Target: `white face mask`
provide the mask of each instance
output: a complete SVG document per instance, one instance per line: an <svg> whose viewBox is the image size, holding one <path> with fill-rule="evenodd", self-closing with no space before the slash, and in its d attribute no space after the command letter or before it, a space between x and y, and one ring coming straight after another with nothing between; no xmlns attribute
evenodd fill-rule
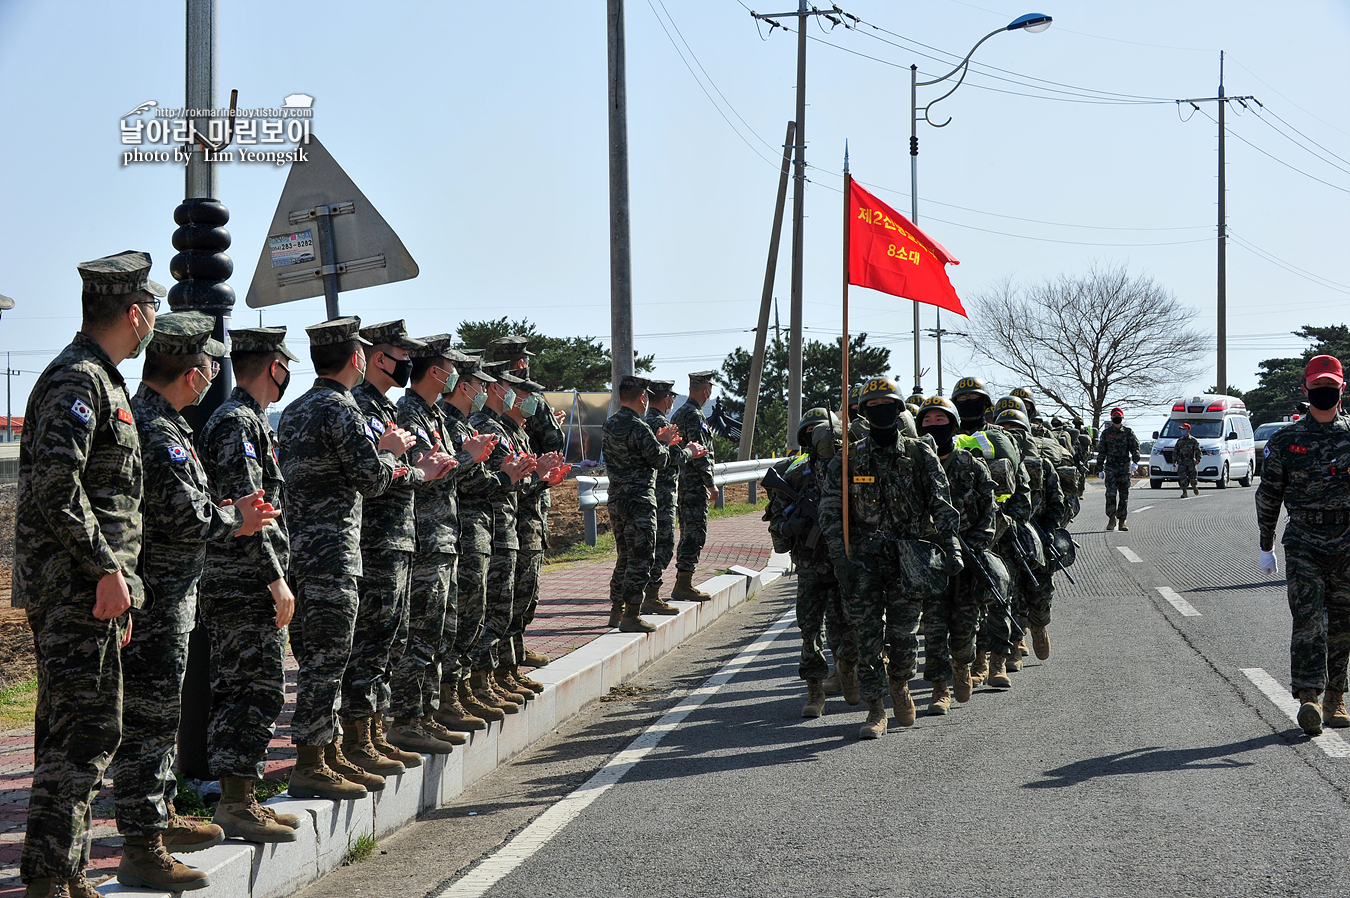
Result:
<svg viewBox="0 0 1350 898"><path fill-rule="evenodd" d="M531 417L536 413L539 407L539 400L537 396L531 395L524 398L521 403L520 408L521 413L526 417Z"/></svg>
<svg viewBox="0 0 1350 898"><path fill-rule="evenodd" d="M502 408L503 412L507 411L514 407L517 396L515 389L508 388L505 392L502 398Z"/></svg>
<svg viewBox="0 0 1350 898"><path fill-rule="evenodd" d="M448 394L454 391L459 382L459 374L457 370L452 368L447 371L439 369L433 369L431 373L433 378L441 385L441 390L442 394Z"/></svg>

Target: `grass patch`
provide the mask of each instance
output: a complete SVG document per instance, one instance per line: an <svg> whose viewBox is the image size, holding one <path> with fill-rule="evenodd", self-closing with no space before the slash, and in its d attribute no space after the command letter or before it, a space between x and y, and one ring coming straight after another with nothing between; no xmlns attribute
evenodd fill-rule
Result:
<svg viewBox="0 0 1350 898"><path fill-rule="evenodd" d="M33 725L37 692L37 678L0 689L0 730L6 730Z"/></svg>
<svg viewBox="0 0 1350 898"><path fill-rule="evenodd" d="M367 832L358 837L354 843L349 836L347 852L342 862L343 866L365 861L372 855L378 843L372 833Z"/></svg>
<svg viewBox="0 0 1350 898"><path fill-rule="evenodd" d="M255 796L260 803L286 791L288 787L288 777L286 778L265 778L255 784Z"/></svg>
<svg viewBox="0 0 1350 898"><path fill-rule="evenodd" d="M197 791L191 786L189 781L180 774L176 773L177 787L173 802L174 808L181 816L210 819L213 815L213 810L205 805Z"/></svg>
<svg viewBox="0 0 1350 898"><path fill-rule="evenodd" d="M752 504L748 502L731 503L720 509L711 506L708 513L708 519L713 520L744 515L757 512L762 513L765 507L765 503Z"/></svg>
<svg viewBox="0 0 1350 898"><path fill-rule="evenodd" d="M545 564L549 566L595 560L614 555L616 551L612 532L597 536L597 544L593 547L581 542L546 558Z"/></svg>

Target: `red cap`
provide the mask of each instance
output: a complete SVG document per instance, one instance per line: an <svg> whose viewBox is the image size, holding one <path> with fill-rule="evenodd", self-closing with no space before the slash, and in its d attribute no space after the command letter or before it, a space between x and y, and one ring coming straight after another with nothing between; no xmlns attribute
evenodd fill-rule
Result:
<svg viewBox="0 0 1350 898"><path fill-rule="evenodd" d="M1118 416L1123 417L1124 414L1122 408L1116 407L1110 410L1109 416L1114 417Z"/></svg>
<svg viewBox="0 0 1350 898"><path fill-rule="evenodd" d="M1319 355L1312 358L1308 363L1305 369L1305 385L1310 384L1315 380L1322 377L1331 377L1339 387L1344 385L1344 377L1341 363L1336 357L1329 355Z"/></svg>
<svg viewBox="0 0 1350 898"><path fill-rule="evenodd" d="M1192 426L1188 423L1181 423L1180 426L1181 429L1190 430Z"/></svg>

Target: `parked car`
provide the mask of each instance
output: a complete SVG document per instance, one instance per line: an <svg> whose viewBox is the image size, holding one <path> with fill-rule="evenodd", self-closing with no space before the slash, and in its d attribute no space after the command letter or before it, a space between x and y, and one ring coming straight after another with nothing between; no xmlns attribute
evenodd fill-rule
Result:
<svg viewBox="0 0 1350 898"><path fill-rule="evenodd" d="M1268 440L1278 430L1294 422L1292 421L1281 421L1262 424L1254 430L1254 437L1256 457L1255 461L1257 476L1261 474L1263 465L1265 448Z"/></svg>

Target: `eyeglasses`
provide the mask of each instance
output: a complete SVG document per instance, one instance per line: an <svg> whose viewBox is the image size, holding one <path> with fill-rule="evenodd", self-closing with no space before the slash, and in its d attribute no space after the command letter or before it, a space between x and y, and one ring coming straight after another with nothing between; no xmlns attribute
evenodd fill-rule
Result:
<svg viewBox="0 0 1350 898"><path fill-rule="evenodd" d="M152 297L151 299L139 301L132 305L146 305L151 307L156 313L160 310L162 303L161 297Z"/></svg>
<svg viewBox="0 0 1350 898"><path fill-rule="evenodd" d="M198 366L198 370L209 371L209 379L214 380L218 375L221 367L219 361L212 360L208 365L202 366Z"/></svg>

